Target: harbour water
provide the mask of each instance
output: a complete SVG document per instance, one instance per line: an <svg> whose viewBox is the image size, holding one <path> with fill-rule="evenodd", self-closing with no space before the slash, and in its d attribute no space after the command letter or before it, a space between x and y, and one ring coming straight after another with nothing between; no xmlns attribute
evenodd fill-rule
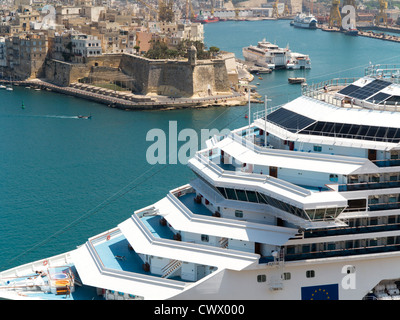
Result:
<svg viewBox="0 0 400 320"><path fill-rule="evenodd" d="M109 108L104 105L45 91L35 91L16 86L13 91L0 90L0 270L74 249L88 238L113 227L127 218L136 210L160 200L171 189L186 183L195 176L184 164L150 165L146 159L146 151L154 141L146 141L146 135L150 129L159 128L168 134L170 121L176 121L179 130L191 128L196 130L234 128L246 125L247 106L239 107L213 107L199 110L143 111L130 112ZM293 99L300 94L300 86L288 85L287 78L295 76L306 77L309 83L340 77L362 76L368 63L395 64L400 58L399 44L361 37L350 37L343 34L293 28L285 21L222 22L205 25L206 46L218 46L222 50L234 52L238 58L242 58L242 47L256 43L264 38L285 48L288 43L291 50L311 55L312 69L304 71L276 71L253 81L260 84L257 90L262 96L268 95L270 106L275 106ZM252 105L253 112L264 108L262 104ZM91 115L92 119L79 119L76 115Z"/></svg>

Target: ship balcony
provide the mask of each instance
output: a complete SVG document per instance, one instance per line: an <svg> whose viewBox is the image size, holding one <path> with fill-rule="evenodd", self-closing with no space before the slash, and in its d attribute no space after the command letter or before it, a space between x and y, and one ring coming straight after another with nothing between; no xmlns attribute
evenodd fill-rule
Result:
<svg viewBox="0 0 400 320"><path fill-rule="evenodd" d="M89 240L89 244L93 252L104 269L113 270L117 273L120 272L126 272L143 275L146 275L160 278L161 274L156 274L145 270L144 265L145 263L137 252L132 247L121 231L116 229L111 232L104 234ZM179 277L176 277L172 280L188 282L187 280L183 280ZM150 228L151 232L154 234L153 228Z"/></svg>
<svg viewBox="0 0 400 320"><path fill-rule="evenodd" d="M381 167L387 167L400 166L400 159L386 159L384 160L374 160L370 162L373 162L376 166Z"/></svg>
<svg viewBox="0 0 400 320"><path fill-rule="evenodd" d="M201 197L201 196L197 197L195 192L193 188L188 189L190 190L185 190L184 192L178 191L174 194L177 200L181 202L188 210L194 214L199 215L207 216L211 216L215 215L207 206L203 204ZM207 203L209 202L206 198L203 202Z"/></svg>
<svg viewBox="0 0 400 320"><path fill-rule="evenodd" d="M301 260L316 259L335 258L340 257L360 255L369 254L380 253L384 253L395 252L400 250L400 244L395 244L391 245L372 246L355 248L343 249L328 250L320 251L310 251L302 253L290 254L285 254L285 261L292 261ZM259 263L265 263L264 261Z"/></svg>
<svg viewBox="0 0 400 320"><path fill-rule="evenodd" d="M130 244L128 240L119 228L104 233L92 238L72 253L74 263L81 280L85 285L132 294L137 296L144 297L150 294L157 299L165 299L182 292L191 281L182 279L179 275L169 278L164 278L163 275L152 273L146 264L147 255L139 255Z"/></svg>
<svg viewBox="0 0 400 320"><path fill-rule="evenodd" d="M267 204L280 211L276 213L282 215L282 219L287 220L298 225L309 227L313 222L339 223L336 218L344 208L344 203L348 203L342 196L335 192L314 192L318 190L310 190L272 176L258 173L235 171L225 171L218 165L209 159L209 157L202 152L198 152L195 157L189 161L189 166L195 172L202 176L206 176L206 180L213 180L212 184L217 186L218 190L225 199ZM332 207L327 205L328 198L332 202ZM282 200L275 199L275 194L282 199ZM273 196L267 195L271 189ZM225 182L231 186L223 186ZM324 204L325 208L321 208L321 204ZM284 201L282 195L286 198Z"/></svg>
<svg viewBox="0 0 400 320"><path fill-rule="evenodd" d="M387 202L385 203L368 203L369 211L376 211L389 210L400 209L400 202Z"/></svg>
<svg viewBox="0 0 400 320"><path fill-rule="evenodd" d="M339 184L338 187L338 192L354 191L371 190L378 189L395 188L399 188L400 186L400 182L399 180L397 181L375 182L349 183L351 184Z"/></svg>

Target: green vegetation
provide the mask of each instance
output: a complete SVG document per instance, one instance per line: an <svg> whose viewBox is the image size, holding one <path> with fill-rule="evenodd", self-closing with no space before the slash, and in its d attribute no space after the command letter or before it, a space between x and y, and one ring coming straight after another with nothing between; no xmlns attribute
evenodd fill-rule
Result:
<svg viewBox="0 0 400 320"><path fill-rule="evenodd" d="M182 42L178 45L176 49L169 49L165 42L158 40L153 42L151 48L145 55L146 58L153 59L168 59L187 58L187 49L194 45L197 51L197 59L209 59L213 55L217 54L221 50L214 46L207 50L204 45L201 41L191 41L187 40Z"/></svg>

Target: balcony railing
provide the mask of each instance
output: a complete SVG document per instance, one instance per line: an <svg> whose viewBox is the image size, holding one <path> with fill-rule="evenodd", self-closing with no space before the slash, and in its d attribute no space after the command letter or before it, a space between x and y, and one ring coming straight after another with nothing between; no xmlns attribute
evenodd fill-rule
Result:
<svg viewBox="0 0 400 320"><path fill-rule="evenodd" d="M349 191L370 190L379 189L392 188L396 188L400 187L400 181L387 181L385 182L366 182L360 183L346 184L342 184L338 186L338 191L341 192Z"/></svg>
<svg viewBox="0 0 400 320"><path fill-rule="evenodd" d="M374 246L346 249L330 250L314 252L293 254L285 254L285 261L303 260L310 259L315 259L324 258L345 256L365 254L380 253L399 251L400 249L400 244L394 244L392 245L388 245Z"/></svg>
<svg viewBox="0 0 400 320"><path fill-rule="evenodd" d="M396 166L400 166L400 159L386 159L384 160L376 160L372 161L376 166L381 167L387 167Z"/></svg>
<svg viewBox="0 0 400 320"><path fill-rule="evenodd" d="M370 212L371 211L390 210L396 209L400 209L400 202L388 202L386 203L381 203L371 204L373 203L368 204Z"/></svg>

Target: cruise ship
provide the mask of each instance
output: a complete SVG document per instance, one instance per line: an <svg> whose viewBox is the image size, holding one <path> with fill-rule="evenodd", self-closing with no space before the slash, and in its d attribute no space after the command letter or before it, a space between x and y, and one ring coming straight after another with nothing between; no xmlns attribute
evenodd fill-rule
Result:
<svg viewBox="0 0 400 320"><path fill-rule="evenodd" d="M258 42L257 46L251 45L242 49L243 55L246 61L254 62L255 65L271 69L311 69L311 62L309 56L304 54L292 52L289 48L281 48L277 45L269 42L264 39Z"/></svg>
<svg viewBox="0 0 400 320"><path fill-rule="evenodd" d="M188 164L196 175L195 179L168 192L164 198L137 211L112 229L88 239L85 243L69 252L16 267L0 273L0 297L8 299L105 299L111 300L212 299L269 299L273 300L296 299L310 300L363 299L396 300L400 298L400 116L399 108L400 94L399 78L393 68L372 66L367 68L365 75L358 79L334 79L303 87L301 96L286 104L254 113L248 125L223 135L216 135L207 141L206 148L198 151Z"/></svg>
<svg viewBox="0 0 400 320"><path fill-rule="evenodd" d="M309 29L316 29L317 27L317 20L314 15L310 14L307 15L303 13L298 13L300 14L297 14L293 21L292 25L295 27Z"/></svg>

